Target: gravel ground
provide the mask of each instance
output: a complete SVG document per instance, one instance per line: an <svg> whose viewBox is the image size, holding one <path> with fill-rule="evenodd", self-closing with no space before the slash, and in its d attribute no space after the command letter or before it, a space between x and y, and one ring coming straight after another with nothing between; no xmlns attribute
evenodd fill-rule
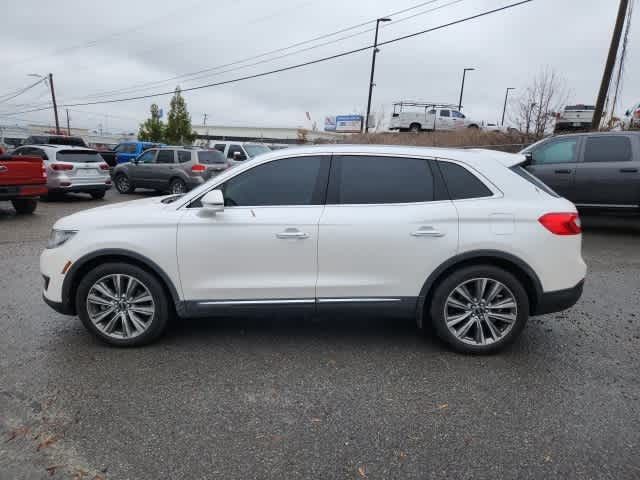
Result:
<svg viewBox="0 0 640 480"><path fill-rule="evenodd" d="M640 479L640 248L640 218L585 217L584 255L590 269L583 299L570 311L532 319L517 344L497 356L475 357L453 354L434 338L421 338L412 322L386 319L331 318L320 320L273 317L259 320L194 320L175 322L160 342L144 348L123 350L106 347L87 334L77 319L56 314L42 302L38 258L55 219L92 206L144 196L109 192L103 202L77 196L40 205L34 216L16 217L8 204L0 204L0 400L0 479L40 479L319 478L326 479L525 478Z"/></svg>

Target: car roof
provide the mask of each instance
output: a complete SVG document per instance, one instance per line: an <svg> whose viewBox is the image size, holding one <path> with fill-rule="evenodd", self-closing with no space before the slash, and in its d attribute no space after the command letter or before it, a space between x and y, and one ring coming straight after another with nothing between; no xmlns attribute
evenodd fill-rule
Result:
<svg viewBox="0 0 640 480"><path fill-rule="evenodd" d="M258 158L279 158L284 155L291 156L317 153L318 154L348 154L409 156L413 155L454 160L472 165L481 164L488 161L496 161L508 167L523 163L525 159L524 155L479 148L464 149L460 148L387 145L353 144L324 144L320 145L293 147L262 154Z"/></svg>

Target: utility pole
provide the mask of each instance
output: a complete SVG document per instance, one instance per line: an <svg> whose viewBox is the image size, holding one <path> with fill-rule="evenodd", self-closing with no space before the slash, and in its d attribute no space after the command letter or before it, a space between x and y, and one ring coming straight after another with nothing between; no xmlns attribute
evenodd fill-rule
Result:
<svg viewBox="0 0 640 480"><path fill-rule="evenodd" d="M56 101L55 94L53 79L52 73L49 73L49 84L51 92L54 111L56 130L56 134L60 135L60 130L58 113Z"/></svg>
<svg viewBox="0 0 640 480"><path fill-rule="evenodd" d="M624 22L628 6L629 0L620 0L619 8L608 55L605 66L592 122L592 129L596 130L599 129L604 107L604 105L609 88L621 37Z"/></svg>
<svg viewBox="0 0 640 480"><path fill-rule="evenodd" d="M367 107L366 114L363 125L363 129L364 133L367 133L369 129L369 120L371 105L372 95L372 91L374 84L374 74L375 68L376 56L379 51L377 47L379 26L379 22L388 22L392 20L389 18L378 18L376 21L376 25L374 43L372 58L370 78Z"/></svg>
<svg viewBox="0 0 640 480"><path fill-rule="evenodd" d="M458 107L458 111L460 111L462 106L462 101L464 88L466 72L469 71L473 71L476 69L474 68L464 68L463 73L461 89L460 94Z"/></svg>
<svg viewBox="0 0 640 480"><path fill-rule="evenodd" d="M69 109L67 107L66 112L67 128L67 132L69 136L71 136L70 125Z"/></svg>
<svg viewBox="0 0 640 480"><path fill-rule="evenodd" d="M506 114L507 101L510 89L511 90L515 90L515 87L508 87L506 90L504 104L503 111L502 115L501 126L504 126L505 112Z"/></svg>
<svg viewBox="0 0 640 480"><path fill-rule="evenodd" d="M203 115L203 127L207 126L206 125L206 122L208 115L209 114L205 113Z"/></svg>

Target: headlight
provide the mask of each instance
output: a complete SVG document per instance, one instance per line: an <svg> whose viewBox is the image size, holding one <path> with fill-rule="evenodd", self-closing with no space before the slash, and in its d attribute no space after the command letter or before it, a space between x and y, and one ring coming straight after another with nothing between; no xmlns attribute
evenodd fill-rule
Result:
<svg viewBox="0 0 640 480"><path fill-rule="evenodd" d="M59 247L65 243L75 235L78 231L68 230L60 230L52 229L50 236L48 240L46 248L50 249Z"/></svg>

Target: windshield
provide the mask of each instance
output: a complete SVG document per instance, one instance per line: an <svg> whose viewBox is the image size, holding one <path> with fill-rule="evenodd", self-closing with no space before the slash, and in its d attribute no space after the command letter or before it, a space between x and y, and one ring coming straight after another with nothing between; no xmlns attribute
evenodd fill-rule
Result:
<svg viewBox="0 0 640 480"><path fill-rule="evenodd" d="M197 152L198 158L199 163L206 164L215 164L226 163L226 160L224 156L220 151L216 150L211 150L207 151L201 151Z"/></svg>
<svg viewBox="0 0 640 480"><path fill-rule="evenodd" d="M56 160L61 162L82 163L87 163L102 162L103 158L95 151L79 150L62 150L56 153Z"/></svg>
<svg viewBox="0 0 640 480"><path fill-rule="evenodd" d="M244 147L248 155L253 158L254 157L261 154L265 153L270 152L270 150L267 146L263 145L255 144L245 144Z"/></svg>

